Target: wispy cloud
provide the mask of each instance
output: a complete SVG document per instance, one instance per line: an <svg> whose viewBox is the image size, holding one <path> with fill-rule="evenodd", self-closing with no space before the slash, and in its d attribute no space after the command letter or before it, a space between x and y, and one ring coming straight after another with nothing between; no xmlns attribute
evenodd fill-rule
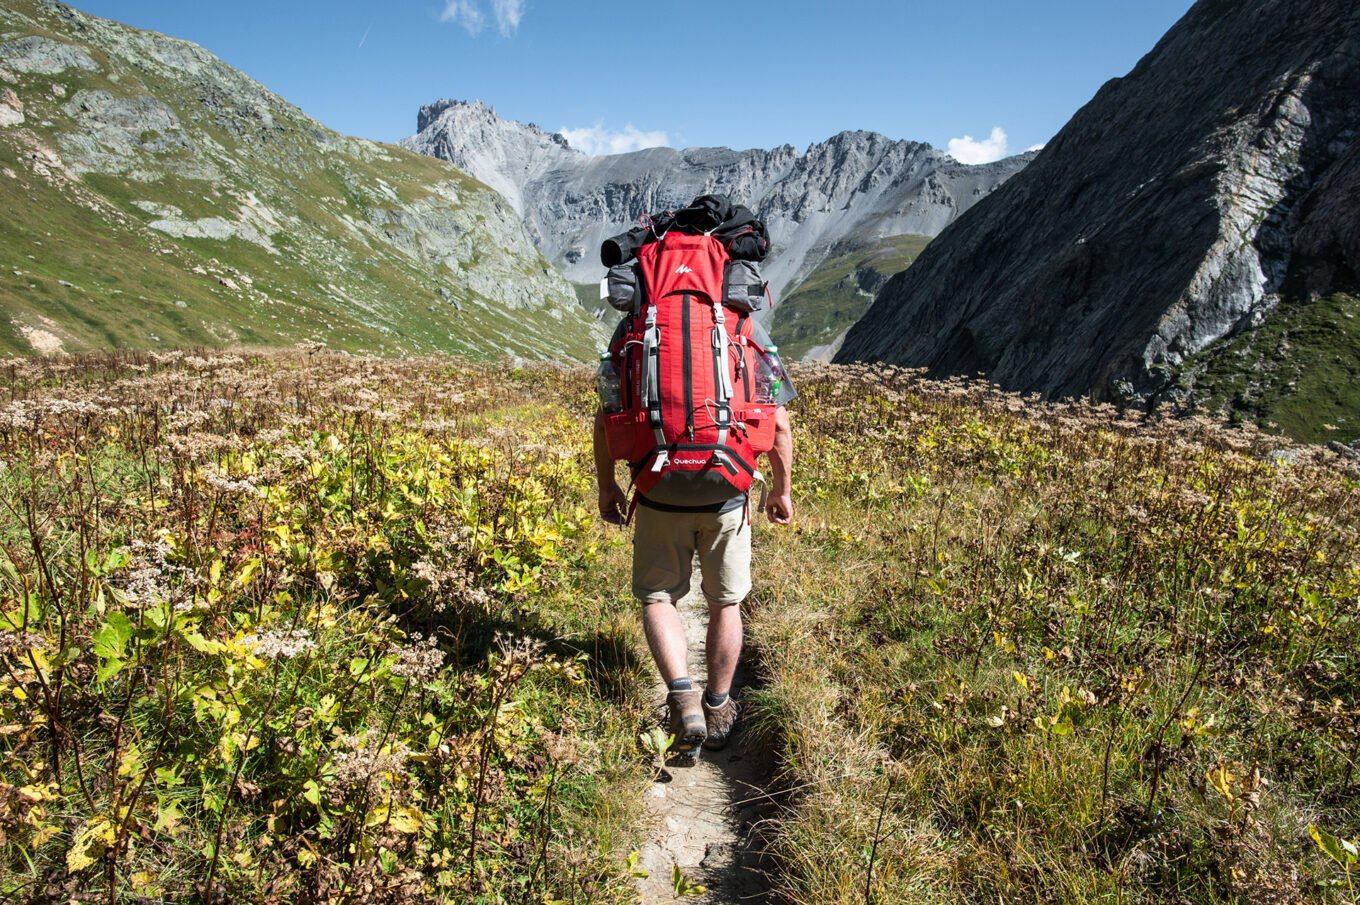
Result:
<svg viewBox="0 0 1360 905"><path fill-rule="evenodd" d="M440 16L441 22L453 22L461 26L471 35L475 37L484 29L488 21L484 0L445 0L444 9ZM495 20L498 30L502 36L509 37L517 31L524 14L525 0L491 0L491 15Z"/></svg>
<svg viewBox="0 0 1360 905"><path fill-rule="evenodd" d="M1025 151L1029 152L1041 150L1046 146L1046 142L1032 145L1026 148Z"/></svg>
<svg viewBox="0 0 1360 905"><path fill-rule="evenodd" d="M493 0L493 10L501 34L508 37L517 30L524 12L524 0Z"/></svg>
<svg viewBox="0 0 1360 905"><path fill-rule="evenodd" d="M564 128L559 130L571 147L593 156L617 154L649 148L671 146L667 132L661 130L646 132L637 129L631 122L620 131L607 130L598 122L594 127L574 129Z"/></svg>
<svg viewBox="0 0 1360 905"><path fill-rule="evenodd" d="M1008 147L1008 138L1006 132L999 125L991 130L989 138L982 140L975 140L971 135L965 135L961 138L952 138L947 142L948 153L958 161L965 164L981 164L993 162L1006 156Z"/></svg>
<svg viewBox="0 0 1360 905"><path fill-rule="evenodd" d="M485 24L485 16L475 0L446 0L445 8L440 17L441 22L454 22L460 25L471 35L475 36L481 31Z"/></svg>
<svg viewBox="0 0 1360 905"><path fill-rule="evenodd" d="M371 23L366 29L358 45L358 49L362 49L372 29Z"/></svg>

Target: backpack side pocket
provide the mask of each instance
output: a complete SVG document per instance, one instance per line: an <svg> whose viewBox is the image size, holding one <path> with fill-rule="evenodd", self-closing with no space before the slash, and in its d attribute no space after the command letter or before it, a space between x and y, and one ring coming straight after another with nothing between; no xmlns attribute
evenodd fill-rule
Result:
<svg viewBox="0 0 1360 905"><path fill-rule="evenodd" d="M632 313L640 308L642 291L636 267L632 263L615 265L609 269L606 279L606 299L611 306L617 310Z"/></svg>
<svg viewBox="0 0 1360 905"><path fill-rule="evenodd" d="M723 300L725 304L739 311L751 313L762 309L766 295L766 285L761 276L759 267L755 262L746 260L731 260L725 265L723 285Z"/></svg>

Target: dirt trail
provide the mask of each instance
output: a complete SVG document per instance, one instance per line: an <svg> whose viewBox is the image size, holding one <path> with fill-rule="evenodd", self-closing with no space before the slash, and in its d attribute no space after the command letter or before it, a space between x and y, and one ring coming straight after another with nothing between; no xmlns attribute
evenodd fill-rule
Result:
<svg viewBox="0 0 1360 905"><path fill-rule="evenodd" d="M643 905L677 902L672 883L673 866L678 865L688 883L706 886L708 891L699 899L682 899L707 905L761 903L770 900L758 830L772 807L766 793L773 763L768 750L761 749L747 732L739 730L723 751L704 751L694 766L682 766L672 757L663 776L648 789L647 800L652 823L648 841L640 851L639 866L650 872L648 878L637 881ZM690 654L690 674L697 687L704 687L706 607L702 596L695 592L680 602L680 612L685 622ZM739 667L734 687L738 694L751 683L744 661ZM665 684L658 682L655 692L658 700L664 700Z"/></svg>

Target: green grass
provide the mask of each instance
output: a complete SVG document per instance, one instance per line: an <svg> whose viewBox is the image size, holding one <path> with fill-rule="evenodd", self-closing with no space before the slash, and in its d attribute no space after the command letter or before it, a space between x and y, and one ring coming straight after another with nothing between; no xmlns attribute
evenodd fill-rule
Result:
<svg viewBox="0 0 1360 905"><path fill-rule="evenodd" d="M1335 440L1349 443L1360 437L1360 298L1344 293L1309 301L1285 301L1269 312L1261 325L1217 345L1188 362L1182 370L1182 384L1191 387L1193 400L1238 422L1251 422L1265 429L1308 442Z"/></svg>
<svg viewBox="0 0 1360 905"><path fill-rule="evenodd" d="M779 301L774 322L773 336L786 360L798 360L814 347L831 343L865 313L873 301L860 290L858 279L862 274L874 279L880 275L886 277L906 269L930 240L928 236L906 235L881 239L871 246L834 254Z"/></svg>

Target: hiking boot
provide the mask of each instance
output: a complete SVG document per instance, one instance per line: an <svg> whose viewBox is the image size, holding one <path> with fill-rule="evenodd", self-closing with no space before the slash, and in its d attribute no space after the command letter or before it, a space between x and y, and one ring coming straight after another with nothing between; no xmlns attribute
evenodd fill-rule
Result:
<svg viewBox="0 0 1360 905"><path fill-rule="evenodd" d="M704 742L706 735L706 722L702 700L702 691L698 690L670 691L667 696L667 703L669 714L669 730L675 736L672 748L676 753L697 757L699 747Z"/></svg>
<svg viewBox="0 0 1360 905"><path fill-rule="evenodd" d="M723 704L713 707L704 702L703 707L706 720L706 737L703 746L711 750L721 750L727 743L741 710L735 700L729 696Z"/></svg>

